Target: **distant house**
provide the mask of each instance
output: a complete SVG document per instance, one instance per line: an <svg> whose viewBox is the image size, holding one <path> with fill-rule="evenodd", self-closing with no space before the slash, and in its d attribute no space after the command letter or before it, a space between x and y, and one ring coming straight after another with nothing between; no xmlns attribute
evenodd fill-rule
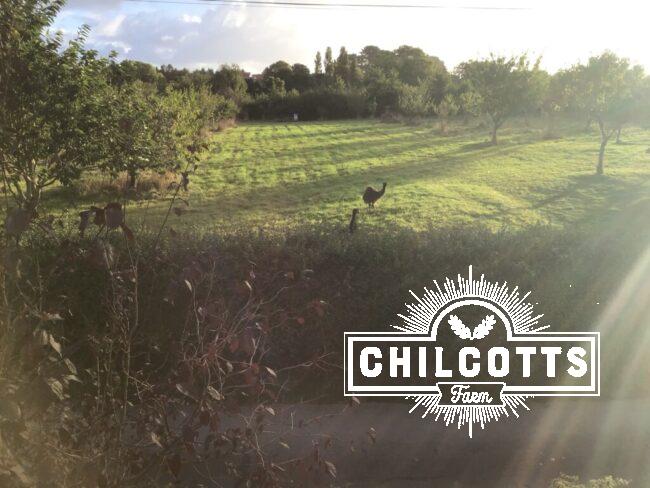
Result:
<svg viewBox="0 0 650 488"><path fill-rule="evenodd" d="M263 75L261 74L251 74L250 72L242 71L242 73L244 77L246 80L259 81L263 79Z"/></svg>

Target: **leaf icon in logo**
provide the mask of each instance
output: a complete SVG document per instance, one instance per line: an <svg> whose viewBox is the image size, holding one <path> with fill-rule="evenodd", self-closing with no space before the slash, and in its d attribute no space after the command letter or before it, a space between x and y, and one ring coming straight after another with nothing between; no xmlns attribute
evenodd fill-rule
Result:
<svg viewBox="0 0 650 488"><path fill-rule="evenodd" d="M467 339L472 340L477 339L481 339L487 336L493 328L496 322L494 315L488 315L472 330L468 327L455 315L450 315L448 322L450 325L453 332L462 339Z"/></svg>

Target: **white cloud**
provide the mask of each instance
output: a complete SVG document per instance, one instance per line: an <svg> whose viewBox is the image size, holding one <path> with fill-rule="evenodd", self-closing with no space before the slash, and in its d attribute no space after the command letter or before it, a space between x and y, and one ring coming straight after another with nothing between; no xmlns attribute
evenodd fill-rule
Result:
<svg viewBox="0 0 650 488"><path fill-rule="evenodd" d="M181 18L183 22L188 23L199 23L203 22L201 17L197 15L183 14Z"/></svg>
<svg viewBox="0 0 650 488"><path fill-rule="evenodd" d="M120 14L111 20L105 23L100 24L98 28L99 33L104 36L110 37L114 37L118 31L126 16L125 14Z"/></svg>
<svg viewBox="0 0 650 488"><path fill-rule="evenodd" d="M507 2L528 9L514 11L451 9L419 10L410 9L270 8L238 6L204 6L126 2L115 0L71 0L58 25L73 33L79 24L86 22L92 26L90 44L100 50L118 47L122 55L156 64L171 63L180 67L215 67L224 63L238 63L248 70L256 72L278 59L312 65L315 52L330 45L336 54L342 44L354 53L370 43L390 50L404 44L421 47L428 53L439 56L450 68L463 60L495 53L512 54L528 51L531 55L542 54L544 67L553 70L569 65L608 48L650 67L650 52L642 41L649 7L641 2L619 0L615 9L605 0L580 1L540 0L495 0L495 4ZM447 0L448 5L485 5L478 0Z"/></svg>

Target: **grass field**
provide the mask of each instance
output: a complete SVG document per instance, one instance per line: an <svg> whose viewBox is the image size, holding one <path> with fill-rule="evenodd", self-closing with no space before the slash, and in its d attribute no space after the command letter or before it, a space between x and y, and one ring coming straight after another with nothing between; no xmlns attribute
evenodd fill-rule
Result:
<svg viewBox="0 0 650 488"><path fill-rule="evenodd" d="M493 229L545 224L562 226L587 221L598 221L606 215L638 204L650 197L650 131L626 127L621 144L609 144L606 155L606 176L593 176L599 141L597 130L585 133L581 122L566 123L557 131L563 137L547 140L540 121L529 126L516 120L503 130L498 147L487 145L487 128L455 126L443 137L433 121L416 126L388 124L368 120L314 123L244 123L233 129L215 135L214 146L192 177L187 207L181 218L171 214L171 224L177 227L193 226L206 230L212 227L292 226L301 224L324 223L345 227L352 209L363 206L361 195L368 184L379 189L383 181L388 183L386 195L374 210L362 210L359 228L391 226L408 227L416 230L477 222ZM164 213L167 204L163 198L138 202L131 210L131 218L147 217L150 222Z"/></svg>

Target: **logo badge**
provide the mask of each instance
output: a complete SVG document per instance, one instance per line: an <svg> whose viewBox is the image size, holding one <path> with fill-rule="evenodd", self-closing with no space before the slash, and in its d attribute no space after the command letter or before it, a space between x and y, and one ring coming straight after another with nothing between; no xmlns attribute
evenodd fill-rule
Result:
<svg viewBox="0 0 650 488"><path fill-rule="evenodd" d="M459 276L456 282L446 278L442 287L434 280L435 290L425 288L421 297L410 291L416 302L406 305L407 313L397 315L402 323L391 326L399 332L345 332L345 396L402 396L414 403L409 412L444 421L446 425L467 426L471 438L474 424L484 428L489 421L511 416L518 417L521 409L529 410L525 400L537 396L599 396L599 379L600 357L598 332L551 332L548 325L540 326L541 314L536 315L531 304L527 302L530 292L520 295L517 287L510 291L507 285L486 281L483 275L477 280L473 278L471 265L467 279Z"/></svg>

